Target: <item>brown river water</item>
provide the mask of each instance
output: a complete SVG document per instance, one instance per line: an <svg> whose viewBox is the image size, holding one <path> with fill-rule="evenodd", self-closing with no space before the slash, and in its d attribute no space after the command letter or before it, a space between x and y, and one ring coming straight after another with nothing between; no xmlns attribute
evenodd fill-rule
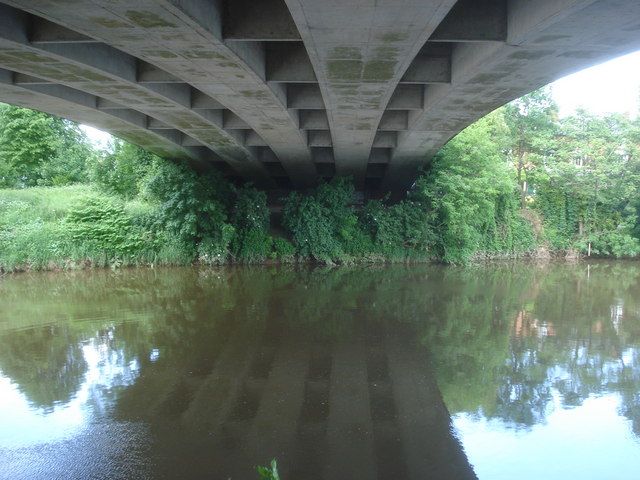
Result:
<svg viewBox="0 0 640 480"><path fill-rule="evenodd" d="M337 268L182 268L23 274L0 277L0 479L259 479L255 466L277 460L282 480L343 479L634 479L640 476L640 262L583 262L572 265L404 266Z"/></svg>

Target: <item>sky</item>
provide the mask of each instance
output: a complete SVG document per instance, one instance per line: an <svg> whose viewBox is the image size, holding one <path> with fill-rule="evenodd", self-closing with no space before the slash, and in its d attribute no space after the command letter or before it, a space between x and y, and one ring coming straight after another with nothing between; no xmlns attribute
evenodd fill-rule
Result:
<svg viewBox="0 0 640 480"><path fill-rule="evenodd" d="M638 113L638 103L640 95L640 51L638 51L612 60L567 76L551 84L552 93L560 109L560 115L564 117L572 114L577 108L582 107L595 114L618 113L627 113L634 118ZM107 149L111 135L88 126L82 126L89 137L97 146Z"/></svg>
<svg viewBox="0 0 640 480"><path fill-rule="evenodd" d="M570 115L579 107L583 107L590 112L598 114L615 113L627 113L634 118L638 112L638 101L640 94L640 51L638 51L609 61L565 77L551 84L553 95L560 108L560 116Z"/></svg>

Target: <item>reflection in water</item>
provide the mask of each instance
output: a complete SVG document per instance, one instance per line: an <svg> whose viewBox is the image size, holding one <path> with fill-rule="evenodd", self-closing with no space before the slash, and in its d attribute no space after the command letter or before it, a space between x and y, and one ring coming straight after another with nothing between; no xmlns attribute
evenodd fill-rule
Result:
<svg viewBox="0 0 640 480"><path fill-rule="evenodd" d="M640 468L640 265L598 263L587 266L499 266L463 269L428 266L346 269L180 269L21 275L0 280L0 475L9 478L256 478L254 467L277 457L284 479L423 478L607 478L627 478Z"/></svg>

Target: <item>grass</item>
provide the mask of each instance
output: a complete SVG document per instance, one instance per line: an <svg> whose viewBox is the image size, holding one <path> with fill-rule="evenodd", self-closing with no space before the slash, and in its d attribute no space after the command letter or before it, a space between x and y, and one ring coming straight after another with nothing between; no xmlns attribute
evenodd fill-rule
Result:
<svg viewBox="0 0 640 480"><path fill-rule="evenodd" d="M172 251L172 246L168 245L159 252L160 258L153 252L142 252L134 258L123 259L110 256L103 250L97 248L90 242L80 242L72 240L66 218L72 208L88 197L98 197L107 199L105 195L87 185L77 185L62 187L41 187L25 189L0 189L0 272L8 272L24 270L47 270L83 268L89 266L103 267L111 265L118 265L160 263L184 263L185 258ZM137 200L123 203L125 214L134 219L150 214L154 208L150 205ZM122 201L108 197L114 201Z"/></svg>

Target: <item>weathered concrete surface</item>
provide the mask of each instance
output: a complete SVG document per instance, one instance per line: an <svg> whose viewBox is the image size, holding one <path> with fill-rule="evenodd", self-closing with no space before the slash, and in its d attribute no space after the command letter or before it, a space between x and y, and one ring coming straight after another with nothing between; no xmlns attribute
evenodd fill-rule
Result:
<svg viewBox="0 0 640 480"><path fill-rule="evenodd" d="M318 78L325 102L332 135L336 170L340 175L353 175L359 186L363 186L368 160L377 130L391 95L414 58L454 4L456 0L424 1L345 1L286 0L303 39ZM394 132L406 128L401 118L405 112L395 112L396 121L382 128Z"/></svg>
<svg viewBox="0 0 640 480"><path fill-rule="evenodd" d="M98 109L98 98L92 95L60 85L52 84L38 84L32 83L19 85L15 83L17 74L0 68L0 98L14 105L42 111L111 132L121 138L141 146L158 155L186 162L199 170L207 170L215 160L208 149L200 147L184 147L180 140L170 133L150 130L141 125L145 122L138 115L131 115L128 111L112 110L102 111Z"/></svg>
<svg viewBox="0 0 640 480"><path fill-rule="evenodd" d="M505 42L485 43L458 43L451 54L452 72L451 85L430 85L425 92L424 109L411 115L409 129L401 134L381 187L398 191L409 188L414 180L418 169L450 139L467 126L503 104L570 73L640 48L640 2L621 0L610 1L542 0L534 2L519 0L509 2L508 23L508 35Z"/></svg>
<svg viewBox="0 0 640 480"><path fill-rule="evenodd" d="M640 3L636 0L324 0L142 0L0 0L0 67L11 74L3 84L1 101L25 104L25 91L35 92L30 107L53 112L99 126L171 157L178 156L204 161L269 189L305 188L336 174L353 174L358 186L374 195L387 191L403 192L411 185L418 169L456 133L491 110L565 74L640 48Z"/></svg>

